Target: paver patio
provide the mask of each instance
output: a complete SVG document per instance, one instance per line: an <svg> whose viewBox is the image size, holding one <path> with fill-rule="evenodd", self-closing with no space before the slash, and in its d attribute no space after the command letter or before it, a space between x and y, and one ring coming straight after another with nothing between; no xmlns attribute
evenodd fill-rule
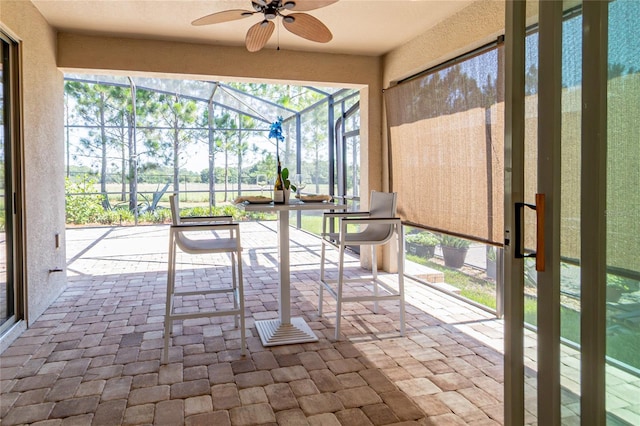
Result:
<svg viewBox="0 0 640 426"><path fill-rule="evenodd" d="M320 338L320 342L263 348L253 321L277 317L277 238L273 222L242 223L248 353L245 358L240 355L239 333L230 317L176 321L168 364L161 363L168 240L167 226L76 229L67 230L67 245L69 286L35 323L0 356L1 424L74 425L160 424L179 425L251 425L255 424L310 425L462 424L485 425L502 423L503 402L502 321L487 313L407 279L407 336L399 337L398 302L381 303L379 315L373 314L368 302L344 306L343 340L333 342L334 304L326 304L324 318L317 315L319 240L303 232L292 230L292 315L304 317ZM231 279L226 257L213 255L178 257L179 283L188 287ZM349 274L362 274L357 257L350 258ZM185 307L204 300L184 300Z"/></svg>

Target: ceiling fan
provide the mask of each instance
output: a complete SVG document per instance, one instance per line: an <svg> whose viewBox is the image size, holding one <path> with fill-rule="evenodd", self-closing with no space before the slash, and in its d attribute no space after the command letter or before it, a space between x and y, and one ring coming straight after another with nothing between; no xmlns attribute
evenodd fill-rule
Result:
<svg viewBox="0 0 640 426"><path fill-rule="evenodd" d="M278 17L282 18L283 25L287 30L296 35L311 41L322 43L328 43L332 38L332 33L320 20L306 13L282 13L291 11L296 12L313 10L327 6L337 2L339 0L251 0L253 10L232 9L207 15L193 21L191 25L200 26L221 23L246 18L258 14L263 14L263 20L250 27L246 35L245 44L248 51L255 52L263 48L271 36L275 28L274 20Z"/></svg>

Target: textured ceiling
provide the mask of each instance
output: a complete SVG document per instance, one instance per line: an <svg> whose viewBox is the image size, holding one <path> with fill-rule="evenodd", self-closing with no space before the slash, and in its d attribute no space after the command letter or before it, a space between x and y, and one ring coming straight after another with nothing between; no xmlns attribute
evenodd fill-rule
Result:
<svg viewBox="0 0 640 426"><path fill-rule="evenodd" d="M235 21L199 27L192 26L191 22L201 16L229 9L242 9L251 10L251 0L194 1L186 0L31 0L50 24L59 30L86 34L158 39L237 46L244 46L245 33L251 25L260 21L258 15ZM266 49L275 49L278 45L282 49L317 52L357 54L378 56L400 46L470 4L470 0L437 1L428 0L342 0L323 8L307 12L322 21L333 32L333 40L325 44L315 43L290 34L278 21L276 30L267 45Z"/></svg>

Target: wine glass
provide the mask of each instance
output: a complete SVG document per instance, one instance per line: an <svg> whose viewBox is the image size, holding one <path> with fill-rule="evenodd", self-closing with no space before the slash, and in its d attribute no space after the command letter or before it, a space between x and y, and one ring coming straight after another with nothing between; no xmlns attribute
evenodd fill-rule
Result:
<svg viewBox="0 0 640 426"><path fill-rule="evenodd" d="M261 191L261 196L263 195L263 191L264 189L268 184L267 176L264 174L259 174L258 176L257 174L256 181L257 185L260 187Z"/></svg>
<svg viewBox="0 0 640 426"><path fill-rule="evenodd" d="M306 180L303 174L294 174L291 180L292 184L296 187L296 191L298 198L300 198L301 192L301 190L305 188L306 184Z"/></svg>

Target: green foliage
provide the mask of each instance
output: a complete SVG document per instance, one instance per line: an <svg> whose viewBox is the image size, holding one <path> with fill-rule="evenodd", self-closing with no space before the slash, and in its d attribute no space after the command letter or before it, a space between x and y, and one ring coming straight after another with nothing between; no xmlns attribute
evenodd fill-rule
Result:
<svg viewBox="0 0 640 426"><path fill-rule="evenodd" d="M302 229L308 232L312 233L316 235L320 235L322 231L322 217L320 216L304 215L303 213L301 221L301 225Z"/></svg>
<svg viewBox="0 0 640 426"><path fill-rule="evenodd" d="M166 223L171 222L171 211L168 209L157 209L153 212L156 217L157 223Z"/></svg>
<svg viewBox="0 0 640 426"><path fill-rule="evenodd" d="M496 298L495 294L473 288L465 288L460 291L460 295L490 308L492 309L496 309Z"/></svg>
<svg viewBox="0 0 640 426"><path fill-rule="evenodd" d="M97 219L97 223L109 225L118 224L122 222L122 213L120 212L125 212L130 213L123 209L117 209L115 210L108 210L101 213Z"/></svg>
<svg viewBox="0 0 640 426"><path fill-rule="evenodd" d="M281 170L281 175L285 189L291 189L295 192L296 188L293 184L292 186L291 183L289 179L289 171L286 167Z"/></svg>
<svg viewBox="0 0 640 426"><path fill-rule="evenodd" d="M422 232L415 234L410 234L405 237L405 242L426 246L436 246L439 241L437 237L432 233L430 232Z"/></svg>
<svg viewBox="0 0 640 426"><path fill-rule="evenodd" d="M138 220L139 223L151 223L158 224L167 223L171 221L171 214L169 209L157 209L153 211L147 211L139 215Z"/></svg>
<svg viewBox="0 0 640 426"><path fill-rule="evenodd" d="M75 183L66 178L65 183L66 223L75 224L80 224L95 223L104 211L102 204L103 197L98 194L93 194L95 181L91 180L86 180L83 182Z"/></svg>
<svg viewBox="0 0 640 426"><path fill-rule="evenodd" d="M459 270L449 268L435 262L428 260L416 255L406 254L406 259L413 262L424 265L432 269L442 272L444 275L444 281L449 284L462 290L470 286L473 286L477 289L483 289L483 293L491 295L492 294L495 299L495 283L490 281L486 281L477 277L468 275Z"/></svg>
<svg viewBox="0 0 640 426"><path fill-rule="evenodd" d="M607 286L620 288L624 292L632 292L636 291L640 289L640 282L632 279L612 274L607 274Z"/></svg>
<svg viewBox="0 0 640 426"><path fill-rule="evenodd" d="M496 248L492 246L488 248L487 253L487 260L494 261L496 261Z"/></svg>
<svg viewBox="0 0 640 426"><path fill-rule="evenodd" d="M614 358L636 368L640 368L640 359L636 355L640 349L640 334L631 332L625 333L620 326L616 331L616 325L615 321L611 316L611 312L608 312L607 319L607 328L613 331L607 333L607 356ZM580 343L580 313L575 310L561 304L560 314L561 334L563 338L576 343ZM524 305L525 315L525 322L535 326L537 325L537 314L538 306L537 299L533 297L526 297Z"/></svg>
<svg viewBox="0 0 640 426"><path fill-rule="evenodd" d="M470 241L465 239L460 238L448 235L442 235L440 238L440 245L449 247L458 248L468 248L470 245Z"/></svg>
<svg viewBox="0 0 640 426"><path fill-rule="evenodd" d="M214 206L210 211L208 207L199 206L181 209L180 216L187 217L210 216L232 216L234 220L247 220L252 217L242 209L240 209L234 205L228 204L218 206ZM264 215L259 215L254 219L259 220L264 219Z"/></svg>
<svg viewBox="0 0 640 426"><path fill-rule="evenodd" d="M187 209L181 211L181 216L190 217L204 216L208 216L212 214L209 212L209 208L200 206L197 207L194 207ZM214 212L216 209L218 208L214 208Z"/></svg>

